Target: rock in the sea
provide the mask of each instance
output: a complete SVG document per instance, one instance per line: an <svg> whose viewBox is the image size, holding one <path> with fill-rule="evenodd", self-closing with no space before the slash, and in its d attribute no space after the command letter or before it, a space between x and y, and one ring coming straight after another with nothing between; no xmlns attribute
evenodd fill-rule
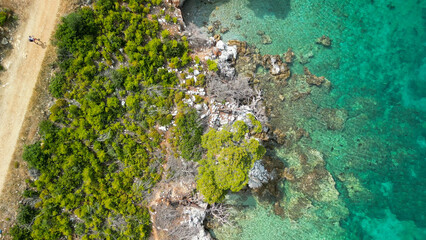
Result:
<svg viewBox="0 0 426 240"><path fill-rule="evenodd" d="M236 14L235 17L236 20L241 20L242 18L240 14Z"/></svg>
<svg viewBox="0 0 426 240"><path fill-rule="evenodd" d="M8 42L7 38L4 37L1 42L1 44L6 45L8 44Z"/></svg>
<svg viewBox="0 0 426 240"><path fill-rule="evenodd" d="M283 63L279 55L265 55L263 58L263 64L265 68L269 69L271 74L274 75L275 79L278 80L285 81L289 78L291 74L290 69L287 65L286 63Z"/></svg>
<svg viewBox="0 0 426 240"><path fill-rule="evenodd" d="M227 33L229 30L229 28L228 28L224 27L226 28L221 28L220 31L222 34Z"/></svg>
<svg viewBox="0 0 426 240"><path fill-rule="evenodd" d="M331 39L327 36L324 35L322 36L316 40L316 43L322 45L326 47L330 47L331 45Z"/></svg>
<svg viewBox="0 0 426 240"><path fill-rule="evenodd" d="M247 50L247 43L243 41L235 40L229 40L227 44L230 46L236 46L237 48L237 52L239 56L245 54Z"/></svg>
<svg viewBox="0 0 426 240"><path fill-rule="evenodd" d="M319 86L324 82L326 81L325 77L321 76L322 77L318 77L311 73L307 67L304 67L304 73L306 77L306 82L310 85L314 85Z"/></svg>
<svg viewBox="0 0 426 240"><path fill-rule="evenodd" d="M208 32L211 33L214 31L214 27L211 25L207 27Z"/></svg>
<svg viewBox="0 0 426 240"><path fill-rule="evenodd" d="M266 35L262 35L261 37L262 39L262 44L267 45L267 44L271 44L272 42L272 40L270 36L265 34Z"/></svg>
<svg viewBox="0 0 426 240"><path fill-rule="evenodd" d="M253 189L259 188L260 187L264 184L268 183L269 181L273 179L272 175L266 170L261 161L262 160L257 160L254 164L253 168L249 171L249 179L248 186Z"/></svg>
<svg viewBox="0 0 426 240"><path fill-rule="evenodd" d="M292 48L288 48L287 52L284 54L284 58L286 63L292 63L293 59L295 55L293 51L292 52Z"/></svg>

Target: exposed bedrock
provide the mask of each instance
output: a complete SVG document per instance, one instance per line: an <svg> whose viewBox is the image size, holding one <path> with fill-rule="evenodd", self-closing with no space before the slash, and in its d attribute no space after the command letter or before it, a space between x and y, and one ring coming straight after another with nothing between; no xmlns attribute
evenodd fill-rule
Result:
<svg viewBox="0 0 426 240"><path fill-rule="evenodd" d="M262 185L268 183L271 179L272 181L273 177L266 169L263 165L261 160L255 162L253 168L250 170L249 175L249 179L248 186L253 189L261 187Z"/></svg>
<svg viewBox="0 0 426 240"><path fill-rule="evenodd" d="M186 0L166 0L167 3L171 3L173 6L178 7L182 7L185 1Z"/></svg>

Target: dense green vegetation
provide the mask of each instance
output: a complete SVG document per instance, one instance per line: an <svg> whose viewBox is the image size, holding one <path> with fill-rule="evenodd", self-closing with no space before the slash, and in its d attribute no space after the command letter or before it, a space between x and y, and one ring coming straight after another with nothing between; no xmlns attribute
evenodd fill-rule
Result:
<svg viewBox="0 0 426 240"><path fill-rule="evenodd" d="M218 202L224 199L226 193L230 190L234 192L240 191L243 187L247 185L249 179L248 175L249 171L253 166L254 162L262 158L265 153L265 148L254 138L245 138L250 132L257 133L262 130L257 127L261 124L252 116L250 119L254 127L250 127L242 121L237 121L228 129L223 129L219 131L212 129L202 137L202 147L207 149L206 157L200 161L201 165L198 170L197 188L204 196L206 202L211 203Z"/></svg>
<svg viewBox="0 0 426 240"><path fill-rule="evenodd" d="M209 59L207 61L208 69L211 71L217 72L218 70L217 62L213 60Z"/></svg>
<svg viewBox="0 0 426 240"><path fill-rule="evenodd" d="M5 8L1 8L0 11L0 26L2 26L6 24L6 22L10 21L12 19L13 13L10 9Z"/></svg>
<svg viewBox="0 0 426 240"><path fill-rule="evenodd" d="M155 16L147 18L154 6L161 4L161 0L98 0L92 8L85 7L63 18L55 34L55 42L58 54L58 69L50 84L49 90L57 100L51 108L49 120L41 123L40 128L41 141L26 147L23 156L29 167L37 169L40 175L25 194L32 197L39 194L40 201L35 205L37 217L33 221L15 225L12 235L16 239L53 239L78 237L82 239L143 239L149 236L150 227L149 215L144 198L161 176L161 164L163 160L160 144L164 139L156 127L170 124L173 118L169 113L177 104L182 105L181 100L186 95L179 90L179 80L174 72L170 72L163 67L171 65L175 68L183 67L192 60L188 55L188 44L185 39L178 39L161 30ZM179 149L187 160L200 158L200 151L191 151L197 147L202 130L196 126L196 112L185 116L177 115L176 139L185 143ZM192 124L193 128L188 128L187 123Z"/></svg>
<svg viewBox="0 0 426 240"><path fill-rule="evenodd" d="M164 10L160 10L161 0L99 0L91 7L84 7L63 18L54 35L58 58L56 72L50 82L49 91L56 100L50 111L49 119L40 123L39 130L41 140L24 148L23 158L39 176L24 193L24 197L38 200L35 205L23 205L19 212L17 224L11 230L12 239L136 239L146 239L149 235L151 226L146 198L161 177L163 169L165 139L177 155L189 161L200 161L197 187L209 203L221 201L228 190L239 191L247 184L249 170L255 161L261 158L265 151L257 140L248 136L261 131L261 124L251 115L251 125L238 120L233 126L220 131L211 130L203 136L203 129L196 110L184 104L182 100L186 98L184 91L192 85L204 86L206 76L199 73L196 84L192 78L181 84L176 72L169 69L183 69L190 61L188 43L185 37L172 36L169 31L160 27L157 14L163 15L170 24L176 23L177 19L169 17ZM162 131L158 131L160 126L170 128L170 137L166 140ZM216 62L210 60L207 65L211 71L218 71ZM204 101L200 96L195 96L195 104ZM208 151L204 158L201 146ZM186 69L180 78L185 79ZM195 59L196 64L200 64L200 59ZM170 114L177 109L177 115ZM195 70L190 67L189 74Z"/></svg>
<svg viewBox="0 0 426 240"><path fill-rule="evenodd" d="M203 133L203 128L198 121L198 116L195 109L185 109L179 113L176 117L175 126L172 130L173 135L172 142L173 147L176 148L182 157L187 160L197 161L201 159L201 154L202 154L200 145L201 141L201 137Z"/></svg>

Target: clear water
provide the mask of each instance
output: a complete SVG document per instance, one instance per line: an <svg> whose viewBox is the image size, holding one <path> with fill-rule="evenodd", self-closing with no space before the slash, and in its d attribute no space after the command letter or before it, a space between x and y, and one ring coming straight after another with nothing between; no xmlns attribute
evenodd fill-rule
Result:
<svg viewBox="0 0 426 240"><path fill-rule="evenodd" d="M290 148L278 147L275 154L290 168L301 169L301 161L296 161L298 152L308 152L308 164L314 167L318 160L313 152L317 151L321 153L325 162L324 168L330 175L323 173L319 187L320 197L306 195L300 185L285 180L280 184L284 194L280 202L287 218L274 214L273 206L250 195L249 200L234 195L228 201L247 206L238 214L238 227L223 227L214 231L218 239L426 239L426 4L425 0L227 0L218 1L187 0L183 10L186 22L192 22L204 28L218 20L230 31L221 35L224 40L237 39L256 45L263 54L282 54L291 46L299 59L292 67L292 73L302 73L302 61L315 75L324 76L332 82L333 89L328 93L314 88L307 100L291 105L276 101L278 94L285 94L286 88L278 88L272 84L264 84L265 99L273 104L276 117L271 119L271 124L282 129L291 126L302 127L309 132L311 140L303 140ZM329 130L320 115L323 109L340 109L347 114L343 130ZM324 34L332 39L332 48L326 48L314 42ZM263 31L273 41L269 44L263 44L258 31ZM240 15L241 19L237 20L236 15Z"/></svg>

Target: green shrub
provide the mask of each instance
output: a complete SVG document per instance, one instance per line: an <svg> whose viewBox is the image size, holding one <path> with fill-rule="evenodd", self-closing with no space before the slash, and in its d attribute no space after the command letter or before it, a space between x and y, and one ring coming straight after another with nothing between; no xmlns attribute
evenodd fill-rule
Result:
<svg viewBox="0 0 426 240"><path fill-rule="evenodd" d="M12 11L10 9L2 8L4 9L0 9L0 26L3 26L6 22L10 20L12 16Z"/></svg>
<svg viewBox="0 0 426 240"><path fill-rule="evenodd" d="M197 80L196 85L199 86L204 86L205 84L205 80L206 76L204 74L200 74L197 76Z"/></svg>
<svg viewBox="0 0 426 240"><path fill-rule="evenodd" d="M207 60L208 70L212 71L217 72L218 70L217 62L213 60L209 59Z"/></svg>
<svg viewBox="0 0 426 240"><path fill-rule="evenodd" d="M18 208L17 223L22 226L27 226L31 225L35 217L38 213L39 211L36 209L30 206L26 205L20 205L19 210Z"/></svg>
<svg viewBox="0 0 426 240"><path fill-rule="evenodd" d="M49 121L40 123L41 142L25 147L23 158L27 161L29 166L39 169L41 175L30 186L38 191L26 195L37 194L40 200L35 206L40 210L31 227L32 235L35 239L148 239L150 232L150 219L145 200L147 195L162 176L161 164L163 160L160 144L165 138L155 128L160 125L169 125L176 118L170 114L176 104L183 110L183 103L178 101L185 95L178 90L179 80L174 72L168 72L166 63L172 63L179 67L190 61L188 44L184 38L173 40L161 38L161 27L157 20L147 18L152 4L160 4L161 0L150 1L140 0L121 1L109 0L97 0L92 9L84 7L62 19L55 34L55 42L57 46L59 73L51 83L50 92L58 99L50 109ZM201 158L200 142L202 130L197 121L197 115L189 115L178 121L177 139L183 143L179 148L185 158L196 160ZM16 232L24 232L19 227ZM163 31L164 38L168 32Z"/></svg>
<svg viewBox="0 0 426 240"><path fill-rule="evenodd" d="M47 155L43 153L41 146L41 142L37 142L33 144L25 146L24 149L23 156L23 160L27 162L29 166L35 168L39 170L43 170L47 168L48 166L48 162Z"/></svg>
<svg viewBox="0 0 426 240"><path fill-rule="evenodd" d="M25 191L24 189L23 196L27 198L32 198L40 196L38 195L40 194L36 191L31 189L26 189Z"/></svg>
<svg viewBox="0 0 426 240"><path fill-rule="evenodd" d="M10 234L13 240L33 240L33 238L31 236L31 232L29 229L22 227L18 225L14 225L10 230Z"/></svg>
<svg viewBox="0 0 426 240"><path fill-rule="evenodd" d="M64 75L62 74L56 74L52 79L49 85L49 90L52 96L56 98L61 98L63 97L65 92L65 88L66 80Z"/></svg>
<svg viewBox="0 0 426 240"><path fill-rule="evenodd" d="M172 130L173 135L172 140L172 145L179 150L182 157L187 160L196 161L200 160L201 156L201 146L200 146L203 129L202 125L198 122L198 115L194 109L185 108L175 116L175 122L176 126Z"/></svg>
<svg viewBox="0 0 426 240"><path fill-rule="evenodd" d="M206 157L200 161L199 173L197 179L197 188L203 195L208 203L212 203L221 201L229 190L235 192L239 191L247 184L249 179L248 174L249 170L253 167L254 162L262 158L265 152L264 148L257 140L253 138L246 140L244 136L249 132L249 128L243 121L237 121L232 125L232 130L224 128L223 130L219 131L212 129L202 136L202 147L207 149Z"/></svg>
<svg viewBox="0 0 426 240"><path fill-rule="evenodd" d="M166 29L162 31L161 34L162 38L165 39L169 37L170 36L170 32Z"/></svg>

